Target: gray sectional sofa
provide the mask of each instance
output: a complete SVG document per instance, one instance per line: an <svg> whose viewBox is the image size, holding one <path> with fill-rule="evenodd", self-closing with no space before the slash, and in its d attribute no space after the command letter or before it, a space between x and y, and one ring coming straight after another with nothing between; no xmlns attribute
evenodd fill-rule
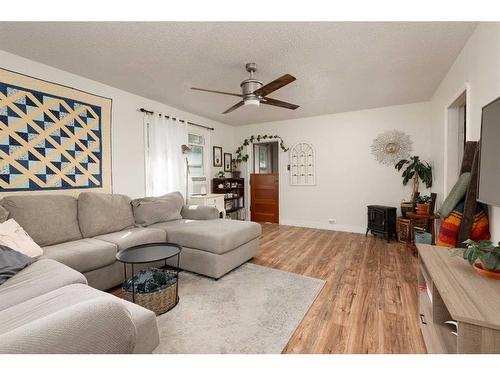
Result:
<svg viewBox="0 0 500 375"><path fill-rule="evenodd" d="M89 285L101 290L107 290L120 284L124 278L123 264L117 262L115 256L117 251L140 244L169 241L179 244L183 247L180 259L180 268L217 279L253 257L257 253L261 228L259 224L251 222L233 221L218 219L218 212L214 207L200 206L185 206L181 193L171 193L159 198L145 198L133 200L126 196L117 194L81 193L77 199L67 195L29 195L9 196L0 200L0 205L9 212L8 218L14 218L44 251L43 258L56 260L82 273L88 281Z"/></svg>
<svg viewBox="0 0 500 375"><path fill-rule="evenodd" d="M256 223L218 219L218 212L214 207L186 206L180 193L172 193L162 197L132 200L124 195L81 193L77 199L67 195L20 195L4 197L0 202L1 216L15 219L44 251L40 259L0 286L0 353L151 353L159 343L158 330L154 313L146 309L103 292L122 283L124 276L123 264L116 261L116 252L139 244L168 241L180 244L183 248L180 258L180 268L217 279L256 255L262 227Z"/></svg>

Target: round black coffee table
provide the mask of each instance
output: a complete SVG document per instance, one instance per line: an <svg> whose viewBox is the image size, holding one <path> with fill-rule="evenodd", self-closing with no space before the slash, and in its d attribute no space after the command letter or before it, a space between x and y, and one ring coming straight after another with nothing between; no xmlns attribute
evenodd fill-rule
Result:
<svg viewBox="0 0 500 375"><path fill-rule="evenodd" d="M139 245L128 248L118 252L116 255L116 259L124 264L124 271L125 281L127 281L127 264L131 265L132 278L134 275L134 265L161 261L165 260L164 269L174 269L176 273L176 302L172 309L179 301L178 292L179 255L180 255L182 248L179 244L164 242L162 243L152 243ZM167 265L167 260L176 257L177 257L176 266L174 267ZM135 302L135 289L133 281L132 284L132 302Z"/></svg>

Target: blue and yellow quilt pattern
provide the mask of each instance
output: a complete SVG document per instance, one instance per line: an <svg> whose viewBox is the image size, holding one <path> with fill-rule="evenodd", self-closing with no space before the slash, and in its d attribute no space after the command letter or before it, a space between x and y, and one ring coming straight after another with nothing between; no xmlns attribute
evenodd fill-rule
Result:
<svg viewBox="0 0 500 375"><path fill-rule="evenodd" d="M92 188L102 187L101 107L0 82L0 192Z"/></svg>

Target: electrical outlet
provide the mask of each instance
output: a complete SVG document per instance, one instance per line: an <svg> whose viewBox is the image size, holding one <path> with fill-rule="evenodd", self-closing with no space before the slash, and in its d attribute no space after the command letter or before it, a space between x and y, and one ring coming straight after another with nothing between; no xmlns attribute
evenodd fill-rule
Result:
<svg viewBox="0 0 500 375"><path fill-rule="evenodd" d="M336 220L332 218L331 218L327 221L331 224L335 224L336 222Z"/></svg>

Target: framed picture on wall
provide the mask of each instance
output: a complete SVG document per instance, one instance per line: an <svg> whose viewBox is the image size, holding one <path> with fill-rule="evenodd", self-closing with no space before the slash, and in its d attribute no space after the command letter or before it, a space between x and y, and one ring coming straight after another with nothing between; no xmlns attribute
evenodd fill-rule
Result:
<svg viewBox="0 0 500 375"><path fill-rule="evenodd" d="M230 153L224 153L224 171L227 172L231 172L232 154Z"/></svg>
<svg viewBox="0 0 500 375"><path fill-rule="evenodd" d="M222 147L214 146L213 147L213 166L216 167L222 167Z"/></svg>

